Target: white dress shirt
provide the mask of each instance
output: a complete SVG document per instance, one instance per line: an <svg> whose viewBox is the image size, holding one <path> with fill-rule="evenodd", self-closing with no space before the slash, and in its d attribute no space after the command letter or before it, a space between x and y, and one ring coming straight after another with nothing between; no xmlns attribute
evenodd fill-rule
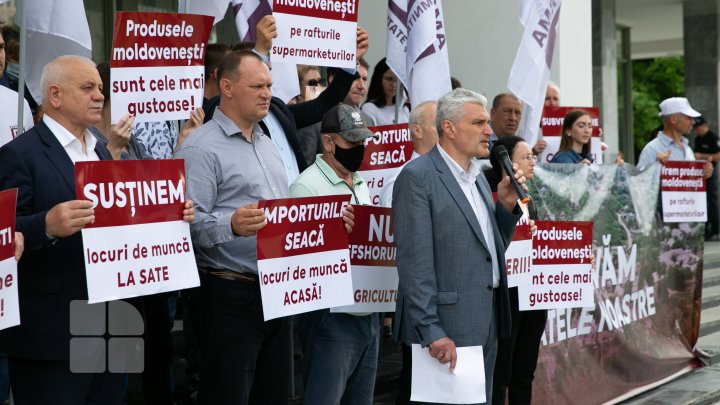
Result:
<svg viewBox="0 0 720 405"><path fill-rule="evenodd" d="M490 251L492 262L493 278L493 288L498 288L500 279L499 274L499 267L494 235L489 217L490 213L480 195L479 190L475 182L477 177L481 173L475 162L471 159L467 170L462 169L457 162L444 151L442 147L438 144L438 148L443 158L450 169L459 185L466 197L475 214L479 224L487 246Z"/></svg>
<svg viewBox="0 0 720 405"><path fill-rule="evenodd" d="M84 137L86 148L83 152L82 143L71 133L59 123L46 114L42 119L47 126L63 147L73 163L85 161L96 161L100 160L95 151L96 140L87 128L84 132Z"/></svg>

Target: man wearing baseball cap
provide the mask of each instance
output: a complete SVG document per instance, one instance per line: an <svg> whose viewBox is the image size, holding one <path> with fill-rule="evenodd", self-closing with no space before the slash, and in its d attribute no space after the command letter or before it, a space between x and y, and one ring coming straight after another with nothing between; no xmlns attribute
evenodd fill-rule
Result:
<svg viewBox="0 0 720 405"><path fill-rule="evenodd" d="M305 365L305 404L338 404L350 401L355 404L372 404L380 338L378 313L332 313L327 309L300 314L298 331L302 342ZM350 195L350 204L371 205L368 186L357 171L363 160L365 149L364 141L374 135L367 127L358 108L347 104L339 104L325 113L321 123L322 142L324 150L315 160L290 186L290 197L302 197L345 194Z"/></svg>
<svg viewBox="0 0 720 405"><path fill-rule="evenodd" d="M659 105L663 122L663 130L658 133L657 137L648 143L641 152L637 167L641 169L657 161L664 165L667 161L692 161L696 160L688 141L684 136L689 135L695 122L694 118L702 115L692 108L686 97L673 97L662 101ZM708 160L704 169L705 177L710 178L713 170L712 163Z"/></svg>

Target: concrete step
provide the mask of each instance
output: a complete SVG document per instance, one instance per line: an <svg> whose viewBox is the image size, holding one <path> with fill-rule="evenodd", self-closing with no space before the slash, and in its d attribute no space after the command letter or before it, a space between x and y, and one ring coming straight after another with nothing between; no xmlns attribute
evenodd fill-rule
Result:
<svg viewBox="0 0 720 405"><path fill-rule="evenodd" d="M720 366L707 367L695 370L650 391L639 395L621 403L624 405L642 405L646 404L667 405L704 405L715 404L720 398Z"/></svg>
<svg viewBox="0 0 720 405"><path fill-rule="evenodd" d="M705 242L703 258L704 266L707 269L720 267L720 242Z"/></svg>
<svg viewBox="0 0 720 405"><path fill-rule="evenodd" d="M710 268L706 266L703 271L703 288L711 287L716 285L720 285L720 267L716 267Z"/></svg>
<svg viewBox="0 0 720 405"><path fill-rule="evenodd" d="M699 336L704 336L712 334L716 332L720 331L720 306L716 306L708 309L704 309L701 313L701 317L700 322L701 322Z"/></svg>
<svg viewBox="0 0 720 405"><path fill-rule="evenodd" d="M715 307L720 305L720 284L710 287L704 287L702 291L702 308L703 310Z"/></svg>

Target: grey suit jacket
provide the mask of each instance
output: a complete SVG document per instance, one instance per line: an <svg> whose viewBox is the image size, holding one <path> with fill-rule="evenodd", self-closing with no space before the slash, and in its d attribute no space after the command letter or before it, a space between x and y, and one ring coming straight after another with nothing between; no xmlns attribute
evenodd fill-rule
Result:
<svg viewBox="0 0 720 405"><path fill-rule="evenodd" d="M479 224L470 204L436 146L427 154L409 162L396 179L393 195L394 236L397 248L397 264L399 275L399 284L395 326L395 336L405 344L420 343L424 347L436 340L446 336L452 339L458 347L480 345L485 346L497 337L489 335L493 316L492 269L491 257ZM504 253L511 239L521 212L517 206L512 214L507 212L498 204L493 204L489 185L482 174L476 178L476 184L489 212L495 240L500 272L497 325L500 337L510 336L511 322Z"/></svg>

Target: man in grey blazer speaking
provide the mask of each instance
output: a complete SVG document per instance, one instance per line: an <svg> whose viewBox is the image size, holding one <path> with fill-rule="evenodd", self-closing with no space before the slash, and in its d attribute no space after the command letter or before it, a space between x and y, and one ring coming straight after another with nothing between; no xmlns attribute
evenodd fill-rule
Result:
<svg viewBox="0 0 720 405"><path fill-rule="evenodd" d="M496 357L498 336L509 336L511 325L504 255L521 213L508 176L498 185L498 201L494 204L490 187L472 158L489 155L488 142L491 133L485 97L475 92L458 88L440 98L437 107L436 125L439 135L439 144L426 154L410 162L398 176L393 193L393 212L399 282L395 329L396 338L406 345L419 344L429 348L430 354L453 369L457 359L456 347L483 345L487 403L491 403L493 369ZM521 184L525 180L519 169L514 176Z"/></svg>

